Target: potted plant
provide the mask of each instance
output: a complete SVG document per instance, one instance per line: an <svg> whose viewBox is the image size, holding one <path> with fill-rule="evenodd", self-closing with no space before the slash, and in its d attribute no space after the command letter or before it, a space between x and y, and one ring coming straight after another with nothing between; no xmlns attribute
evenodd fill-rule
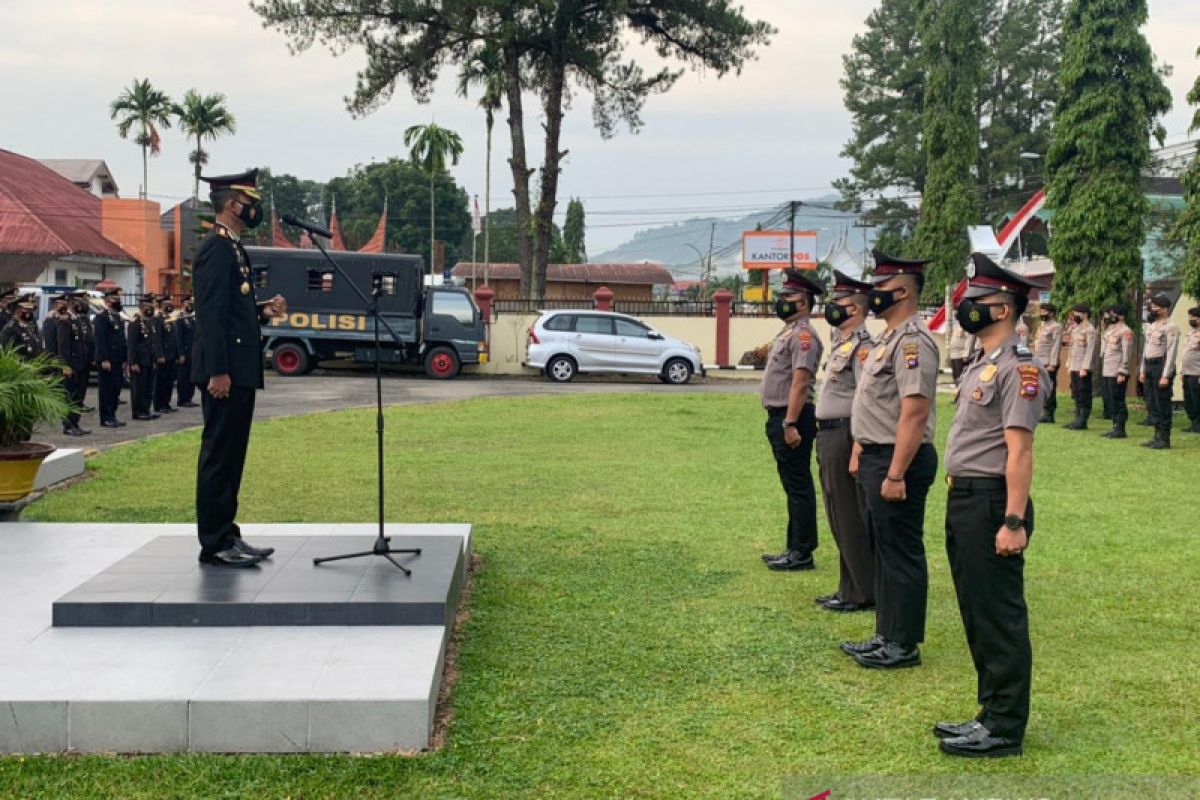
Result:
<svg viewBox="0 0 1200 800"><path fill-rule="evenodd" d="M0 348L0 502L10 502L20 499L32 491L41 462L56 449L52 446L28 441L39 422L58 423L70 412L71 404L61 384L61 364L46 353L26 362L14 348Z"/></svg>

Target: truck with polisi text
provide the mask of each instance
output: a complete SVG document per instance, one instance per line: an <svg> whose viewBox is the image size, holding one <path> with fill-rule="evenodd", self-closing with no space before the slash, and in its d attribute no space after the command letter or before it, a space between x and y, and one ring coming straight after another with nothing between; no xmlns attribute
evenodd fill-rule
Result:
<svg viewBox="0 0 1200 800"><path fill-rule="evenodd" d="M396 333L380 325L380 360L383 365L419 367L433 379L455 378L463 367L487 363L486 323L469 292L464 287L428 280L420 256L396 254L372 254L340 251L331 254L348 277L366 296L378 298L380 315ZM375 337L373 316L343 277L329 264L318 250L247 246L256 296L269 297L277 293L287 299L288 313L263 326L264 357L279 375L304 376L323 361L350 359L360 363L374 363Z"/></svg>

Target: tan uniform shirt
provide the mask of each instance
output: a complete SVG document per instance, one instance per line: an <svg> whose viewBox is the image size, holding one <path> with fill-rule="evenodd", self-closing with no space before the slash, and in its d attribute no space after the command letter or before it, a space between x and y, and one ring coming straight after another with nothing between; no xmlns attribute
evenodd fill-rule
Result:
<svg viewBox="0 0 1200 800"><path fill-rule="evenodd" d="M856 388L866 359L870 352L873 342L864 324L859 326L847 333L833 328L830 357L825 367L825 377L822 383L816 406L816 419L827 420L850 417Z"/></svg>
<svg viewBox="0 0 1200 800"><path fill-rule="evenodd" d="M1145 344L1141 369L1140 371L1144 371L1145 360L1151 358L1164 358L1163 377L1169 378L1174 376L1180 332L1179 328L1167 318L1162 318L1146 326L1145 333Z"/></svg>
<svg viewBox="0 0 1200 800"><path fill-rule="evenodd" d="M866 359L855 395L851 413L853 438L861 444L894 444L896 430L900 416L901 400L906 397L921 396L935 401L939 356L936 343L925 324L915 314L895 328L884 333ZM936 404L931 405L923 442L932 442L936 423Z"/></svg>
<svg viewBox="0 0 1200 800"><path fill-rule="evenodd" d="M1042 414L1044 402L1052 390L1049 375L1039 360L1013 335L999 348L987 355L981 353L964 369L955 398L956 410L947 441L946 454L946 473L953 477L1005 477L1008 452L1004 434L1009 427L1034 431Z"/></svg>
<svg viewBox="0 0 1200 800"><path fill-rule="evenodd" d="M1071 332L1071 347L1068 363L1068 367L1071 372L1092 371L1095 364L1097 348L1097 333L1095 328L1088 320L1076 325Z"/></svg>
<svg viewBox="0 0 1200 800"><path fill-rule="evenodd" d="M1036 357L1048 368L1058 368L1063 336L1062 324L1055 320L1050 319L1040 325L1033 350Z"/></svg>
<svg viewBox="0 0 1200 800"><path fill-rule="evenodd" d="M1181 374L1187 376L1200 376L1200 329L1191 329L1191 330L1186 340L1181 370Z"/></svg>
<svg viewBox="0 0 1200 800"><path fill-rule="evenodd" d="M1024 347L1028 348L1029 336L1029 328L1023 319L1018 321L1015 329L1019 339L1019 343Z"/></svg>
<svg viewBox="0 0 1200 800"><path fill-rule="evenodd" d="M815 378L824 347L807 319L801 319L786 326L774 340L769 352L761 387L762 404L764 408L787 406L794 370L805 369Z"/></svg>
<svg viewBox="0 0 1200 800"><path fill-rule="evenodd" d="M1102 376L1111 378L1129 375L1134 348L1132 331L1125 323L1117 322L1107 327L1103 335L1102 360Z"/></svg>

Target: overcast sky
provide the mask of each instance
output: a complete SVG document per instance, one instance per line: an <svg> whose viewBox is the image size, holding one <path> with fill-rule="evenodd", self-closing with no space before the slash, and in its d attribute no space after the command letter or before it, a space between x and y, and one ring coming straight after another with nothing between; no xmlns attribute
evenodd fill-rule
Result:
<svg viewBox="0 0 1200 800"><path fill-rule="evenodd" d="M355 51L336 58L318 47L296 57L289 54L283 34L264 28L245 0L178 1L174 0L0 0L0 75L0 147L36 158L104 158L126 197L136 197L141 179L140 149L118 138L107 106L134 77L146 78L176 98L189 88L224 92L239 124L238 135L208 144L211 172L235 171L252 163L319 181L345 174L352 166L403 154L402 133L407 126L434 120L461 133L467 148L454 176L484 204L484 120L474 101L455 96L452 75L445 74L430 105L418 105L402 91L384 108L361 120L350 117L343 102L364 59ZM591 126L590 104L582 96L568 115L562 145L570 151L560 185L560 213L568 196L582 196L588 209L588 251L595 253L624 241L641 227L690 216L739 216L745 209L822 194L847 166L837 155L849 132L849 119L841 104L841 58L875 1L744 0L748 16L770 20L780 31L767 49L738 76L686 75L669 94L649 99L641 132L603 141ZM1151 0L1147 35L1158 57L1176 68L1169 82L1175 106L1164 122L1172 143L1185 139L1190 114L1184 95L1199 71L1200 15L1194 0ZM150 197L168 206L191 194L189 146L175 130L164 133L162 154L150 164ZM493 170L493 208L512 204L507 163L507 132L500 121ZM534 118L526 121L531 136L539 131Z"/></svg>

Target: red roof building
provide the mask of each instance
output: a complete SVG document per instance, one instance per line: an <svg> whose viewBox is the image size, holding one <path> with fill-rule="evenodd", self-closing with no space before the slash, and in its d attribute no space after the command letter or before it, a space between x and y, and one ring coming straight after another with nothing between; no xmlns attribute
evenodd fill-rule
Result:
<svg viewBox="0 0 1200 800"><path fill-rule="evenodd" d="M663 285L670 286L675 278L663 265L654 263L588 263L584 264L552 264L547 267L545 298L549 300L569 300L590 301L594 292L602 286L608 286L617 301L649 301L654 299L654 287ZM454 279L462 279L469 286L474 282L481 286L486 279L499 300L519 299L520 268L516 263L493 263L489 266L476 262L461 262L452 269Z"/></svg>
<svg viewBox="0 0 1200 800"><path fill-rule="evenodd" d="M90 286L108 278L132 292L140 290L140 269L136 259L102 233L102 200L79 187L41 163L0 148L0 284L25 283Z"/></svg>

